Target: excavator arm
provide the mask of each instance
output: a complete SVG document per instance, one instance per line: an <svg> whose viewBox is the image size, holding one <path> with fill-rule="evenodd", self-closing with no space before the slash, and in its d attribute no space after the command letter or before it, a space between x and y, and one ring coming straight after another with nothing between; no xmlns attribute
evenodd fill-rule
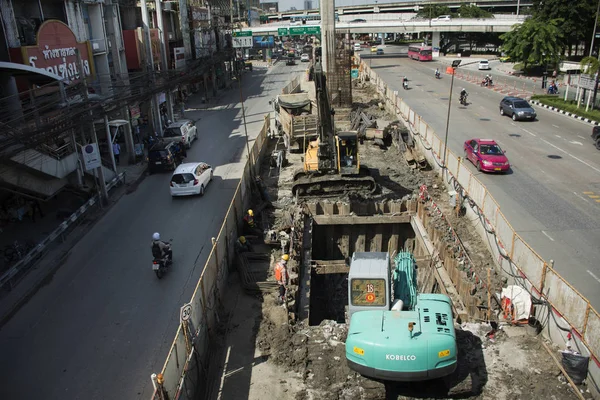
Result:
<svg viewBox="0 0 600 400"><path fill-rule="evenodd" d="M314 69L314 77L319 124L318 125L318 132L319 142L317 155L318 159L318 170L324 173L331 172L337 172L338 165L337 158L337 150L333 119L334 112L330 106L329 95L327 89L327 79L322 67L321 62L316 62Z"/></svg>

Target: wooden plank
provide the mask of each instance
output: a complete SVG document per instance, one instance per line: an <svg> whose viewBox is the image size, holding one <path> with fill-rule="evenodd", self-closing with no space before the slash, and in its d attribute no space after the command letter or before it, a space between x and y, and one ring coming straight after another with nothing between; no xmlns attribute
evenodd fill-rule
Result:
<svg viewBox="0 0 600 400"><path fill-rule="evenodd" d="M362 216L358 216L350 215L346 216L340 215L313 215L313 218L316 224L321 225L354 225L377 224L398 224L411 222L411 215L408 213L401 215L384 215Z"/></svg>

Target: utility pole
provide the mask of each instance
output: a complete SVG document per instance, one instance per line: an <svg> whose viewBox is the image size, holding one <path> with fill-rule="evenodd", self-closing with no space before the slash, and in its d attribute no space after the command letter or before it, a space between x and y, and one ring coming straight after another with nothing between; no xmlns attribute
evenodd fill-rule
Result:
<svg viewBox="0 0 600 400"><path fill-rule="evenodd" d="M162 0L155 0L156 9L157 17L157 21L159 32L159 36L160 46L162 65L161 72L165 75L165 79L168 79L168 72L169 68L167 55L166 51L165 36L166 33L164 29L162 6ZM174 121L173 113L172 96L172 92L170 88L167 88L165 93L168 119Z"/></svg>
<svg viewBox="0 0 600 400"><path fill-rule="evenodd" d="M79 69L80 77L83 83L82 88L82 94L85 101L89 108L88 97L88 91L87 78L85 74L85 70L79 49L76 49L76 57ZM98 177L100 188L100 204L108 204L108 194L103 168L101 163L97 170ZM90 108L89 113L92 136L92 142L95 143L99 152L99 148L98 139L95 130L93 119L93 113Z"/></svg>
<svg viewBox="0 0 600 400"><path fill-rule="evenodd" d="M321 35L322 39L321 44L321 60L323 72L328 73L335 73L334 68L335 63L334 62L335 40L335 0L320 0L321 26ZM331 57L331 61L328 59Z"/></svg>
<svg viewBox="0 0 600 400"><path fill-rule="evenodd" d="M141 6L145 48L146 52L146 70L149 74L151 82L154 83L155 79L154 62L151 47L151 40L149 24L149 15L146 0L141 0ZM152 106L153 124L157 134L163 136L162 124L160 116L158 94L152 95Z"/></svg>

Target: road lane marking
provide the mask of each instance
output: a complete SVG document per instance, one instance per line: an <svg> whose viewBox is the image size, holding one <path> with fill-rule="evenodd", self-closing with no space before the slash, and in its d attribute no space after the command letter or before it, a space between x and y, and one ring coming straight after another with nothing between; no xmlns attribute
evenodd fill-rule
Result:
<svg viewBox="0 0 600 400"><path fill-rule="evenodd" d="M580 137L578 138L585 139L583 136L579 135L576 136Z"/></svg>
<svg viewBox="0 0 600 400"><path fill-rule="evenodd" d="M566 154L585 165L594 170L600 173L600 169L597 168L582 160L577 157L576 157L564 150L553 144L549 142L544 139L540 139L549 145Z"/></svg>
<svg viewBox="0 0 600 400"><path fill-rule="evenodd" d="M553 124L551 125L556 128L561 128L557 125Z"/></svg>
<svg viewBox="0 0 600 400"><path fill-rule="evenodd" d="M537 135L523 128L520 129L531 135L535 137L537 136Z"/></svg>
<svg viewBox="0 0 600 400"><path fill-rule="evenodd" d="M594 199L599 199L600 197L599 195L588 195L589 198Z"/></svg>
<svg viewBox="0 0 600 400"><path fill-rule="evenodd" d="M600 278L595 275L594 273L589 270L587 270L588 274L590 274L594 279L600 283Z"/></svg>
<svg viewBox="0 0 600 400"><path fill-rule="evenodd" d="M561 138L561 136L556 134L555 135L557 138Z"/></svg>
<svg viewBox="0 0 600 400"><path fill-rule="evenodd" d="M587 199L575 192L573 192L577 197L586 202L589 203Z"/></svg>
<svg viewBox="0 0 600 400"><path fill-rule="evenodd" d="M554 241L554 239L548 235L545 231L542 230L541 232L548 238L552 241Z"/></svg>
<svg viewBox="0 0 600 400"><path fill-rule="evenodd" d="M568 143L574 144L576 144L582 146L584 145L580 142L576 141L571 141Z"/></svg>

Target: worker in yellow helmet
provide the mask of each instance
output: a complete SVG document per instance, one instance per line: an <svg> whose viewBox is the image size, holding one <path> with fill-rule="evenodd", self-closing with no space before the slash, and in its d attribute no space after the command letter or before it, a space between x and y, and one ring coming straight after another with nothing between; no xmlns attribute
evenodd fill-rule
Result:
<svg viewBox="0 0 600 400"><path fill-rule="evenodd" d="M275 265L274 272L275 278L279 286L279 290L278 301L283 304L285 301L286 287L289 283L289 276L287 270L287 263L289 260L289 254L283 254L280 261Z"/></svg>
<svg viewBox="0 0 600 400"><path fill-rule="evenodd" d="M252 252L253 250L251 243L247 240L245 236L241 236L236 240L235 245L235 249L236 253Z"/></svg>
<svg viewBox="0 0 600 400"><path fill-rule="evenodd" d="M243 229L245 234L250 235L261 236L262 234L261 230L258 227L256 222L254 218L254 213L252 209L249 209L243 219Z"/></svg>

